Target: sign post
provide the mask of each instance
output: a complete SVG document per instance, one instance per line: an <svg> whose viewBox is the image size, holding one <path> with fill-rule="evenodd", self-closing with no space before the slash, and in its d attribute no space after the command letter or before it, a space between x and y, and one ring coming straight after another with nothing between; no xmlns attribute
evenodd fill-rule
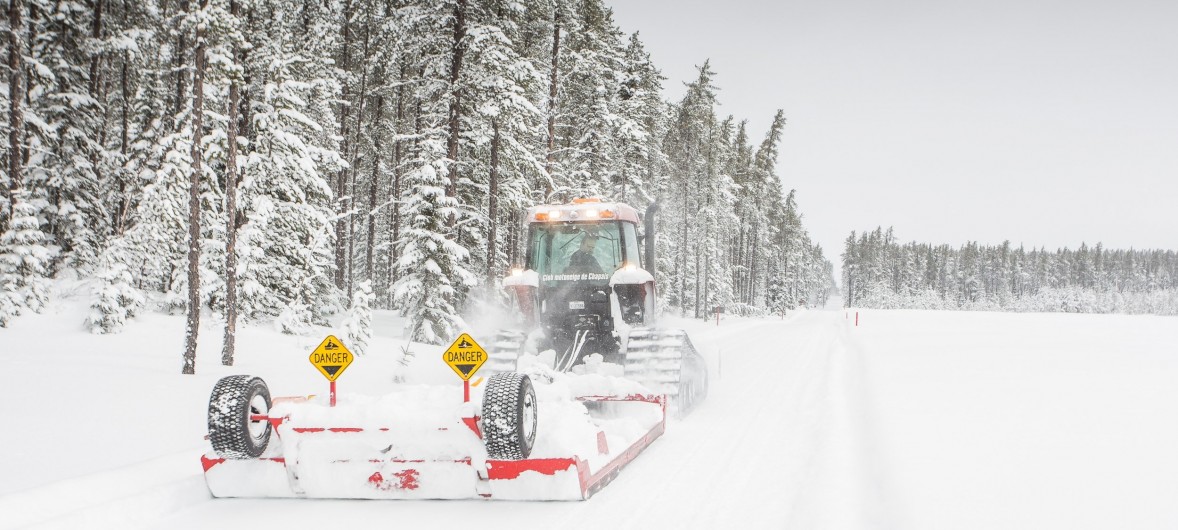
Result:
<svg viewBox="0 0 1178 530"><path fill-rule="evenodd" d="M354 356L339 339L332 335L328 335L324 340L311 354L308 360L330 381L330 406L334 407L336 403L336 380L353 361Z"/></svg>
<svg viewBox="0 0 1178 530"><path fill-rule="evenodd" d="M457 375L464 381L464 402L470 402L470 379L487 360L487 353L469 334L463 333L443 352L443 361L454 370Z"/></svg>

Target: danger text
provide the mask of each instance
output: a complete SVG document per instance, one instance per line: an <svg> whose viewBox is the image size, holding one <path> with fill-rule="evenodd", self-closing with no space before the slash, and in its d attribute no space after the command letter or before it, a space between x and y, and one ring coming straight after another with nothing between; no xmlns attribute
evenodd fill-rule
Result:
<svg viewBox="0 0 1178 530"><path fill-rule="evenodd" d="M449 351L447 353L446 362L451 363L463 362L466 363L474 363L482 361L484 356L483 352L467 352Z"/></svg>
<svg viewBox="0 0 1178 530"><path fill-rule="evenodd" d="M332 353L313 353L311 357L311 362L315 364L341 364L349 362L350 354L345 352L334 352Z"/></svg>

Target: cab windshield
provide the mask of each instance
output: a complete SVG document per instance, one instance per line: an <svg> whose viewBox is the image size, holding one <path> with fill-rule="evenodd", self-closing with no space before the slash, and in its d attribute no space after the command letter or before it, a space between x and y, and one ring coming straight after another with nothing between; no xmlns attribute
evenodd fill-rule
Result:
<svg viewBox="0 0 1178 530"><path fill-rule="evenodd" d="M548 285L569 281L588 281L600 284L606 284L610 277L625 262L621 222L594 223L537 224L533 226L528 253L529 267L540 275L541 282Z"/></svg>

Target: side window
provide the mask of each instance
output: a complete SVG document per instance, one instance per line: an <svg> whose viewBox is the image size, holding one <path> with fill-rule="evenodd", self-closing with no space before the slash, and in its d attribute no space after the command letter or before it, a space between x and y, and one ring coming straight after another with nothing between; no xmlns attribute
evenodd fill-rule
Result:
<svg viewBox="0 0 1178 530"><path fill-rule="evenodd" d="M623 228L625 249L624 259L626 263L644 267L642 260L637 238L636 228L634 224L623 222L621 224Z"/></svg>
<svg viewBox="0 0 1178 530"><path fill-rule="evenodd" d="M553 239L556 234L547 230L534 230L532 241L531 256L532 261L530 268L541 274L546 274L551 273L554 259L552 255Z"/></svg>

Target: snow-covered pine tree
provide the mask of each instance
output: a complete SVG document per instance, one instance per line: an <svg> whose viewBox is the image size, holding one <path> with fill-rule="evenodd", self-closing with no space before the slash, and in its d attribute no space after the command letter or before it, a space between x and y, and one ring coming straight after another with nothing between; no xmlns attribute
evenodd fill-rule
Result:
<svg viewBox="0 0 1178 530"><path fill-rule="evenodd" d="M749 144L747 128L747 121L742 121L737 124L735 136L732 141L732 155L728 160L725 172L732 176L735 185L733 192L735 199L734 214L741 221L732 235L729 252L731 264L734 302L745 306L750 303L748 296L751 273L749 258L753 249L752 243L758 224L748 221L760 218L754 201L755 196L750 193L751 179L752 148Z"/></svg>
<svg viewBox="0 0 1178 530"><path fill-rule="evenodd" d="M165 304L173 310L187 307L189 277L185 274L192 178L199 176L198 207L202 220L198 238L200 250L198 306L219 305L223 271L224 220L221 189L216 169L224 164L224 124L220 113L204 111L221 106L221 92L216 75L204 83L200 133L194 133L193 94L163 58L170 54L179 58L181 50L164 45L168 42L184 42L187 51L198 25L204 26L208 42L215 44L224 38L221 2L214 2L202 9L194 5L170 18L172 30L144 35L128 30L148 46L163 45L165 50L154 49L156 55L128 54L122 58L128 70L138 65L136 73L120 72L120 94L118 156L122 164L107 181L111 191L113 225L124 232L106 243L111 247L102 260L104 270L121 263L131 272L138 289L165 293ZM165 21L146 8L146 13L127 11L122 16L160 25ZM200 172L197 176L194 152L201 152ZM201 150L194 149L193 137L201 138ZM184 98L183 104L173 104L176 98ZM192 56L186 55L185 64L191 64Z"/></svg>
<svg viewBox="0 0 1178 530"><path fill-rule="evenodd" d="M664 272L679 269L674 283L661 278L677 305L693 313L724 299L763 303L770 256L787 246L782 279L794 300L814 267L804 264L813 247L800 232L783 241L781 224L763 221L773 210L746 135L710 115L692 151L667 152L667 124L673 113L659 97L661 79L636 34L626 40L601 0L550 3L546 0L341 1L242 0L244 35L240 92L242 169L252 172L247 154L270 154L269 140L310 145L307 161L332 193L299 183L276 193L319 195L340 202L322 208L314 197L306 201L343 235L326 239L332 260L305 267L316 278L339 275L341 285L371 277L382 301L399 271L409 223L425 224L405 216L411 184L420 198L426 166L445 178L439 213L445 220L437 235L467 250L465 257L442 259L487 279L488 289L518 250L519 214L526 205L590 193L625 200L640 208L656 195L664 206L663 220L704 211L724 213L726 200L743 212L736 226L709 213L688 230L690 249L660 253ZM105 264L123 264L143 291L163 291L179 307L189 280L183 273L186 178L200 165L200 304L220 308L225 231L231 215L263 229L261 217L288 218L252 198L276 196L268 190L241 199L241 212L223 212L221 179L228 162L228 90L233 53L217 13L230 10L231 0L140 2L21 0L7 5L20 13L17 66L4 121L28 119L15 136L21 179L50 242L66 252L48 268L86 264L99 254ZM200 132L192 134L197 20L203 24L208 58ZM241 271L259 277L250 267L280 264L278 248L298 248L298 238L262 249L243 242ZM308 303L290 302L254 312L270 318L286 307L289 322L305 325L316 318ZM469 310L467 278L447 268L453 311ZM241 287L255 307L281 287L255 282ZM259 134L257 117L266 120L294 108L293 120ZM316 286L316 302L338 303L337 292ZM0 228L8 228L9 200L0 201ZM674 186L666 180L670 163L694 170L675 174ZM662 240L683 239L677 222ZM986 273L984 287L1003 280L1000 274Z"/></svg>
<svg viewBox="0 0 1178 530"><path fill-rule="evenodd" d="M19 315L24 308L38 313L48 301L48 269L54 253L41 229L42 223L38 216L37 204L24 198L22 193L18 192L13 196L12 215L8 230L0 236L0 327L5 327L12 318Z"/></svg>
<svg viewBox="0 0 1178 530"><path fill-rule="evenodd" d="M752 301L763 304L769 284L783 281L779 271L784 257L780 253L784 244L785 232L785 210L783 188L780 178L775 170L785 123L783 111L778 110L770 127L754 155L751 173L752 182L750 188L756 194L755 198L762 216L756 221L764 225L757 233L760 239L756 243L761 250L753 253L752 260L752 268L755 273L752 286Z"/></svg>
<svg viewBox="0 0 1178 530"><path fill-rule="evenodd" d="M701 292L697 295L696 312L697 317L705 317L713 312L713 308L730 304L733 300L733 286L727 234L736 232L741 223L734 213L736 208L735 195L736 187L732 177L726 170L730 166L729 160L735 156L732 143L734 129L733 118L729 117L723 121L712 125L705 157L707 172L706 181L701 193L703 203L699 215L699 221L703 226L703 239L698 246L697 286Z"/></svg>
<svg viewBox="0 0 1178 530"><path fill-rule="evenodd" d="M364 215L362 190L367 174L365 168L372 153L372 119L375 100L372 96L382 88L383 80L385 40L378 32L383 15L378 11L390 6L371 0L347 1L337 6L325 5L317 10L326 20L338 19L339 23L334 25L331 35L339 35L335 45L323 51L338 51L337 67L334 77L340 80L341 95L339 111L335 113L340 133L339 153L346 163L337 173L333 186L336 206L335 235L336 284L350 298L358 278L371 274L365 270L357 271L357 262L366 251L357 252L357 231L362 229L365 218L373 219L371 215Z"/></svg>
<svg viewBox="0 0 1178 530"><path fill-rule="evenodd" d="M116 262L98 272L95 277L99 282L87 321L87 325L92 334L106 334L117 333L122 330L128 320L134 317L143 308L145 300L141 292L132 285L132 273L124 264Z"/></svg>
<svg viewBox="0 0 1178 530"><path fill-rule="evenodd" d="M478 281L466 266L473 237L463 237L459 222L464 222L470 209L461 203L458 188L460 141L462 114L462 65L468 43L465 39L467 1L456 0L451 2L425 2L399 14L405 23L410 54L419 61L420 82L414 91L416 128L415 140L404 162L405 171L402 177L401 212L406 221L397 244L397 280L393 287L394 302L409 318L405 335L408 339L435 344L449 340L462 322L459 312L465 292Z"/></svg>
<svg viewBox="0 0 1178 530"><path fill-rule="evenodd" d="M562 67L563 76L561 110L566 126L562 156L565 173L558 185L564 186L567 196L563 198L605 196L607 191L612 191L611 181L621 180L616 173L623 164L622 142L635 139L634 131L623 127L619 101L620 90L626 77L621 34L612 20L612 12L599 0L582 0L574 6L576 29L567 33L566 47L569 61L567 69ZM619 130L626 131L626 138L615 138Z"/></svg>
<svg viewBox="0 0 1178 530"><path fill-rule="evenodd" d="M469 251L447 236L446 220L456 208L456 201L445 194L446 176L445 144L440 134L418 142L411 159L412 168L405 176L407 188L403 197L408 222L400 242L399 276L394 286L394 300L409 317L406 332L407 339L432 344L440 344L454 336L463 323L455 303L459 291L475 284L477 278L463 266L469 255Z"/></svg>
<svg viewBox="0 0 1178 530"><path fill-rule="evenodd" d="M658 265L659 280L668 306L677 307L681 314L698 309L696 289L699 243L704 238L703 227L696 220L699 210L705 205L705 191L709 184L709 153L717 120L714 110L717 103L716 88L712 83L714 74L706 61L699 69L698 78L687 86L687 94L673 109L674 116L669 122L667 135L663 142L663 149L667 154L669 165L669 175L658 190L664 212L659 218L658 254L664 261Z"/></svg>
<svg viewBox="0 0 1178 530"><path fill-rule="evenodd" d="M543 171L543 160L537 155L535 131L541 127L543 114L527 98L544 82L543 75L526 59L517 53L510 36L520 34L515 21L519 7L507 2L490 2L482 6L472 4L467 11L467 46L461 78L464 110L460 163L464 176L458 189L461 203L469 205L459 241L472 250L470 271L483 271L484 283L492 298L497 300L496 281L507 269L507 252L503 252L516 228L509 221L513 212L517 214L533 203L532 184Z"/></svg>
<svg viewBox="0 0 1178 530"><path fill-rule="evenodd" d="M239 299L237 285L237 238L239 211L237 193L240 181L239 175L238 152L242 143L239 137L239 122L241 114L241 91L244 71L240 56L243 45L248 45L241 30L242 20L240 16L241 2L237 0L230 0L229 13L220 13L225 35L221 42L211 47L209 55L214 66L214 73L221 70L228 83L228 99L225 120L224 172L225 180L225 324L222 346L222 365L230 366L234 365Z"/></svg>
<svg viewBox="0 0 1178 530"><path fill-rule="evenodd" d="M571 68L571 60L567 44L568 35L577 31L578 19L570 4L565 2L532 1L527 10L529 23L524 28L529 41L537 42L533 46L523 45L531 51L536 69L547 74L546 89L536 97L543 103L546 125L544 136L544 159L543 192L538 202L550 202L558 185L563 179L564 171L558 151L562 132L558 125L568 98L562 78Z"/></svg>
<svg viewBox="0 0 1178 530"><path fill-rule="evenodd" d="M100 179L112 171L112 159L102 144L105 107L100 101L101 88L90 75L99 73L90 67L94 62L97 45L90 41L97 11L85 8L77 3L31 0L29 23L30 28L29 53L34 66L30 80L28 98L30 104L26 115L36 116L28 122L33 125L36 149L31 146L27 187L33 197L43 198L47 204L42 213L46 223L46 231L60 249L67 265L85 265L97 257L110 231L109 217L102 194Z"/></svg>
<svg viewBox="0 0 1178 530"><path fill-rule="evenodd" d="M332 175L344 164L325 130L335 119L319 102L333 98L338 86L326 77L327 55L310 55L298 49L294 36L300 34L298 25L254 41L249 58L249 73L258 87L251 90L250 133L251 152L245 157L240 188L241 206L245 220L239 231L239 265L242 316L249 318L280 317L279 326L284 332L296 333L323 319L311 309L315 306L334 306L331 189L324 175ZM284 4L277 2L256 6L259 20L277 16Z"/></svg>
<svg viewBox="0 0 1178 530"><path fill-rule="evenodd" d="M347 317L343 323L346 343L356 355L363 355L368 352L373 335L372 322L372 303L374 298L371 288L371 282L366 280L357 282Z"/></svg>
<svg viewBox="0 0 1178 530"><path fill-rule="evenodd" d="M6 114L3 124L6 136L5 142L7 151L3 157L4 179L0 184L3 194L0 198L0 233L7 232L11 223L14 194L23 187L25 131L23 103L26 95L24 69L24 43L26 39L24 28L24 11L23 0L10 0L5 16L4 26L8 73L6 79L8 91L8 103L1 108ZM0 297L0 313L0 317L11 311L15 314L15 309L8 309L7 297Z"/></svg>
<svg viewBox="0 0 1178 530"><path fill-rule="evenodd" d="M611 196L638 205L650 202L655 184L655 177L665 162L659 143L665 134L667 107L661 97L662 83L665 79L651 61L650 57L637 32L631 35L624 52L623 62L625 74L618 92L620 123L614 139L622 152L620 166L615 173Z"/></svg>

